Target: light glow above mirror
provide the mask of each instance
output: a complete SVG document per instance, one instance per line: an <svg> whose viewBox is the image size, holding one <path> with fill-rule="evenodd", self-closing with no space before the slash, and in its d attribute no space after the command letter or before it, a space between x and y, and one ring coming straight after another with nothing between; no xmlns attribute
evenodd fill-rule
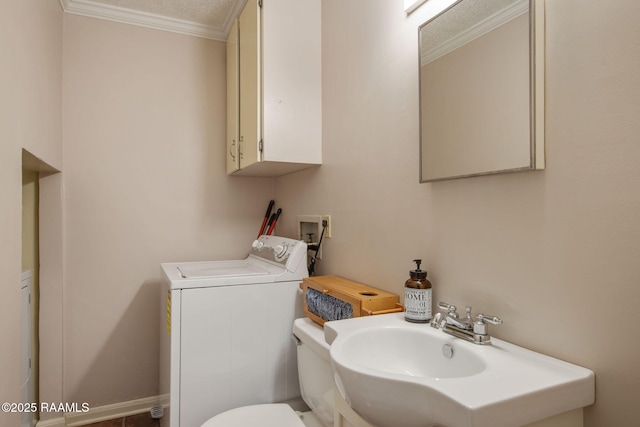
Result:
<svg viewBox="0 0 640 427"><path fill-rule="evenodd" d="M404 0L404 9L407 14L411 13L413 11L426 1L427 0Z"/></svg>
<svg viewBox="0 0 640 427"><path fill-rule="evenodd" d="M420 7L421 8L420 12L422 20L429 20L448 8L458 0L404 0L404 10L408 15Z"/></svg>

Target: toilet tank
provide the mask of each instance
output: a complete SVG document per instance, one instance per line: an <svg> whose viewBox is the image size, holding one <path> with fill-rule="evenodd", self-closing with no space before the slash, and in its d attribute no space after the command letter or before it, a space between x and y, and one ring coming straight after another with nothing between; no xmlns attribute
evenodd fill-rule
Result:
<svg viewBox="0 0 640 427"><path fill-rule="evenodd" d="M294 321L293 334L298 338L297 353L298 371L302 398L318 418L327 426L332 426L334 417L334 386L329 353L330 346L325 341L323 327L315 323L310 318L299 318Z"/></svg>

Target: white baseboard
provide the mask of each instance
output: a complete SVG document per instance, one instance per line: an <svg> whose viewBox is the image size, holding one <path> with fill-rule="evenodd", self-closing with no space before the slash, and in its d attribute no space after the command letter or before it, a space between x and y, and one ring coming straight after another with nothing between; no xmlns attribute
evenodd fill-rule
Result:
<svg viewBox="0 0 640 427"><path fill-rule="evenodd" d="M160 399L158 395L150 397L124 402L97 407L90 407L87 412L71 413L65 413L64 418L60 418L37 423L36 427L77 427L112 419L120 418L150 411L152 407L158 406Z"/></svg>

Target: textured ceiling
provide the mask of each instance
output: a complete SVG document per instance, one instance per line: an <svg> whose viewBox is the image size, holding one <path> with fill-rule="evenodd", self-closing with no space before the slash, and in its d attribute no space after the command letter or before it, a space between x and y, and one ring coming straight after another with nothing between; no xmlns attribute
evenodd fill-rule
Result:
<svg viewBox="0 0 640 427"><path fill-rule="evenodd" d="M247 0L60 0L65 12L139 25L215 39L225 40L233 21Z"/></svg>
<svg viewBox="0 0 640 427"><path fill-rule="evenodd" d="M95 2L135 10L197 23L205 25L219 28L223 27L228 16L231 12L234 4L238 0L127 0L92 0Z"/></svg>

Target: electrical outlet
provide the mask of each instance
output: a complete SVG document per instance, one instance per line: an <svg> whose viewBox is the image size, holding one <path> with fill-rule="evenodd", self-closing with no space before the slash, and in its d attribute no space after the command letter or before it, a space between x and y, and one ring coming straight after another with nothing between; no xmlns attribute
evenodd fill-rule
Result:
<svg viewBox="0 0 640 427"><path fill-rule="evenodd" d="M329 238L331 238L331 216L329 215L323 215L322 218L322 220L327 222L324 237Z"/></svg>

